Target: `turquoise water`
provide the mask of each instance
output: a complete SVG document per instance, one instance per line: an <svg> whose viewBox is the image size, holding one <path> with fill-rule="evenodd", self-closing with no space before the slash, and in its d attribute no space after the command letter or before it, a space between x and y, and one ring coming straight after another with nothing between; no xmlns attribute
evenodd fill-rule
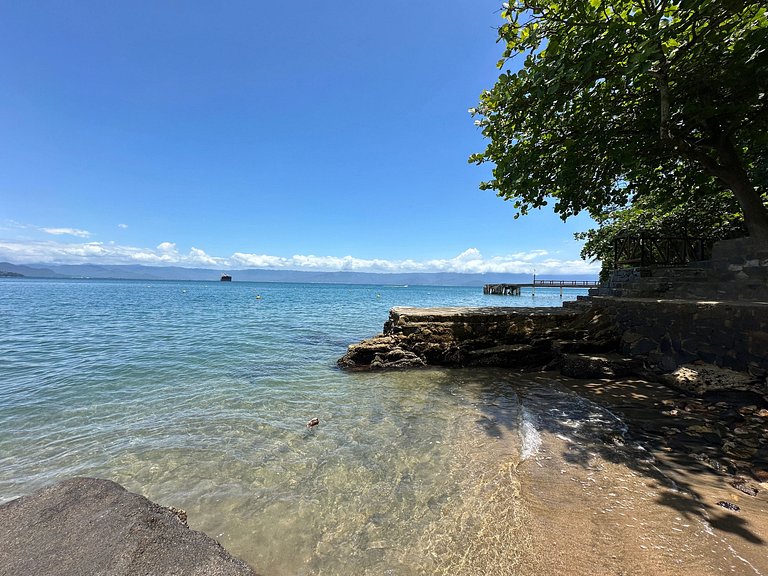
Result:
<svg viewBox="0 0 768 576"><path fill-rule="evenodd" d="M11 279L0 281L0 503L69 476L88 475L112 479L163 504L188 510L191 527L205 531L264 574L407 574L448 572L468 550L480 548L478 522L489 524L484 514L489 491L513 503L519 489L511 471L537 447L535 420L545 417L559 391L536 386L502 370L430 370L388 373L344 373L334 365L349 344L380 332L391 306L561 305L559 289L525 292L519 297L483 296L481 288L121 281L66 281ZM514 506L498 521L508 532L510 555L521 540ZM310 432L304 424L316 416L322 423ZM566 289L565 300L585 292Z"/></svg>

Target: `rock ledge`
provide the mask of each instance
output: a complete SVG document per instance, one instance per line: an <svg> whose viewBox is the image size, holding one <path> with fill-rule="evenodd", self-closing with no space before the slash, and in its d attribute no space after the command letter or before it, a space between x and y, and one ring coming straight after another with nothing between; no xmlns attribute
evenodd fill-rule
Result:
<svg viewBox="0 0 768 576"><path fill-rule="evenodd" d="M565 350L576 352L616 349L617 335L595 315L585 315L583 310L564 308L507 308L501 307L479 308L424 308L396 307L391 310L382 334L350 346L346 355L337 361L340 367L353 370L407 368L430 366L496 366L523 369L539 369L552 362Z"/></svg>
<svg viewBox="0 0 768 576"><path fill-rule="evenodd" d="M203 533L189 529L183 511L163 507L110 481L91 478L72 478L0 506L0 576L71 576L88 574L105 576L172 575L197 576L255 576L254 572L243 562L233 557L217 542Z"/></svg>

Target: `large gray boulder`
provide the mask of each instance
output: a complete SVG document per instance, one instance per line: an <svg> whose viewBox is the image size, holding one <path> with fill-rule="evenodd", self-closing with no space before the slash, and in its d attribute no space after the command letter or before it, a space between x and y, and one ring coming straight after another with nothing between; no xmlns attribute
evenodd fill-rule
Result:
<svg viewBox="0 0 768 576"><path fill-rule="evenodd" d="M217 542L203 533L189 529L182 512L157 505L141 495L129 492L115 482L90 478L73 478L0 506L0 575L5 576L172 576L254 576L254 572L243 562L233 557Z"/></svg>

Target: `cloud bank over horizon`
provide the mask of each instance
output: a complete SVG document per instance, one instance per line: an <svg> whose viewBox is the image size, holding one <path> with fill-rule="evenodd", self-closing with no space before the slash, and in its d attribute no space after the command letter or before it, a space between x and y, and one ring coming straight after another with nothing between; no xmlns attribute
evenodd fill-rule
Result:
<svg viewBox="0 0 768 576"><path fill-rule="evenodd" d="M221 270L246 269L264 269L332 272L337 271L387 273L431 273L440 272L463 273L528 273L597 274L600 268L600 262L559 259L545 250L535 250L485 258L477 248L470 248L451 258L419 260L410 259L400 260L358 258L350 255L343 256L294 255L290 257L242 252L235 252L228 257L212 256L196 246L182 252L174 242L162 242L153 249L98 242L68 243L45 241L0 241L0 261L8 261L17 264L81 264L171 266L207 268Z"/></svg>

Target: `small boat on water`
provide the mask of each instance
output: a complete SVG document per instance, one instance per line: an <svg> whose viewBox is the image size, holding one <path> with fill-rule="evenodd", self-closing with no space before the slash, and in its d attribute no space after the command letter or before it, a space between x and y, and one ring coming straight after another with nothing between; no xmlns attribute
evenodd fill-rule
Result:
<svg viewBox="0 0 768 576"><path fill-rule="evenodd" d="M222 274L220 280L222 282L231 282L232 280L232 276L226 274Z"/></svg>

